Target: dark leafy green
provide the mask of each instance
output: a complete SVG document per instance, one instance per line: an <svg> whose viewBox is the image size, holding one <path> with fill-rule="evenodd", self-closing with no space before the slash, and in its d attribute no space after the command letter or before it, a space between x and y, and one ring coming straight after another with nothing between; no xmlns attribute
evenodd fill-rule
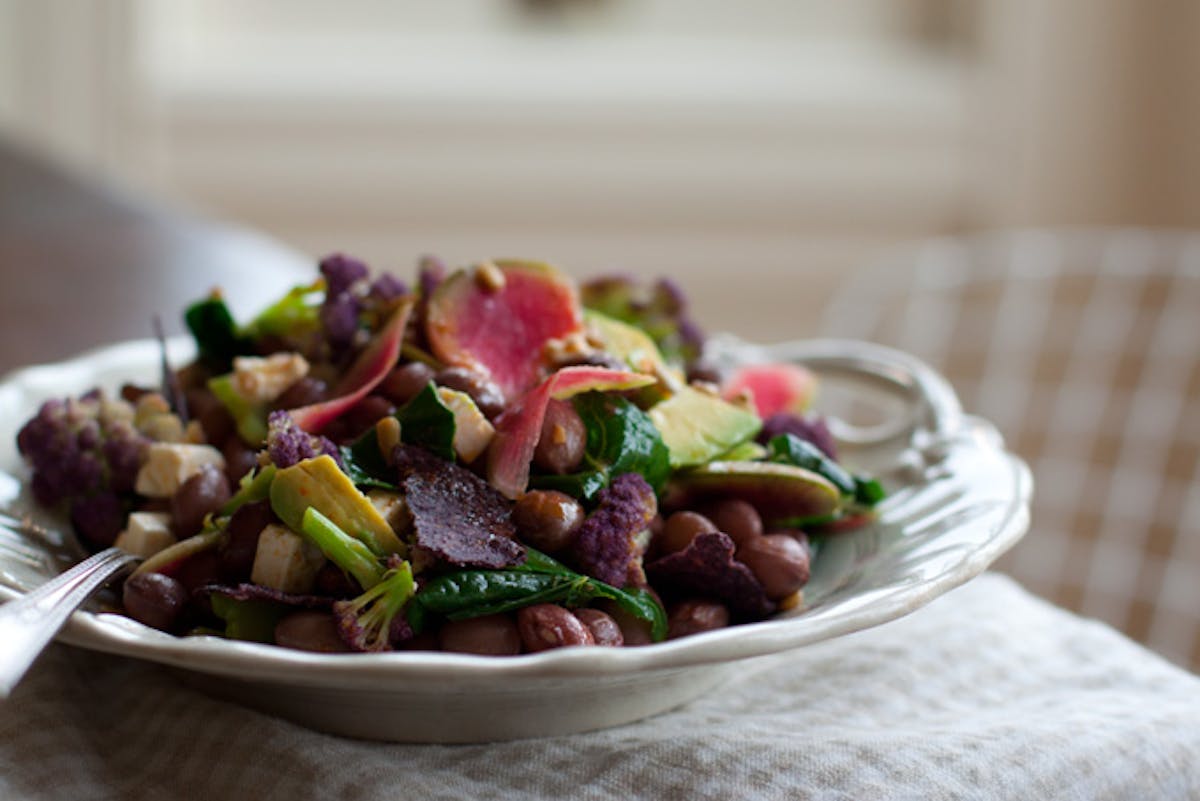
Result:
<svg viewBox="0 0 1200 801"><path fill-rule="evenodd" d="M411 603L408 612L409 623L417 632L423 628L429 614L437 614L452 620L458 620L513 611L536 603L558 603L571 607L581 606L597 599L610 599L628 613L651 624L652 635L656 642L666 637L667 622L665 612L652 595L643 590L622 590L573 571L544 554L529 548L526 562L511 569L499 570L467 570L444 574L424 584Z"/></svg>
<svg viewBox="0 0 1200 801"><path fill-rule="evenodd" d="M431 382L415 397L394 414L401 425L401 442L421 446L448 461L454 462L456 458L453 443L456 427L455 417L452 411L444 405L439 397L434 384Z"/></svg>
<svg viewBox="0 0 1200 801"><path fill-rule="evenodd" d="M831 459L815 445L792 434L779 434L768 442L768 460L794 465L818 473L835 485L843 496L852 497L856 503L868 507L873 506L884 498L886 494L881 484L876 480L852 474Z"/></svg>
<svg viewBox="0 0 1200 801"><path fill-rule="evenodd" d="M453 446L456 424L453 412L443 404L438 395L434 384L430 382L420 393L394 414L401 426L401 442L421 446L447 461L456 461ZM393 490L397 489L395 470L390 467L380 450L375 429L371 428L350 445L340 449L346 473L358 487L374 487Z"/></svg>
<svg viewBox="0 0 1200 801"><path fill-rule="evenodd" d="M658 430L647 415L631 402L619 396L592 391L576 398L573 403L584 424L587 438L584 461L590 469L564 476L536 476L531 479L532 486L543 489L555 489L584 500L591 500L616 476L626 473L640 473L656 492L660 493L670 473L669 452Z"/></svg>
<svg viewBox="0 0 1200 801"><path fill-rule="evenodd" d="M578 499L589 500L593 499L599 491L605 488L609 482L608 469L596 469L578 473L559 476L555 475L532 476L531 481L531 486L536 489L555 490L562 492Z"/></svg>
<svg viewBox="0 0 1200 801"><path fill-rule="evenodd" d="M252 341L240 332L224 300L219 297L213 296L192 304L186 309L184 317L186 325L196 342L198 353L219 372L227 371L234 357L252 352Z"/></svg>
<svg viewBox="0 0 1200 801"><path fill-rule="evenodd" d="M380 450L376 430L372 427L351 444L340 448L344 471L354 484L360 488L377 488L395 491L398 487L395 478L395 471L389 467Z"/></svg>

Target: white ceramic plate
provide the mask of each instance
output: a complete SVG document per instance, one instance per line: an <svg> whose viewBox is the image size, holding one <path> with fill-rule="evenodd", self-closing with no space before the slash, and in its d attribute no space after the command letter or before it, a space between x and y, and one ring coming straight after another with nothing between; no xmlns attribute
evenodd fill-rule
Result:
<svg viewBox="0 0 1200 801"><path fill-rule="evenodd" d="M211 692L324 731L369 739L426 742L469 742L561 734L621 724L676 707L718 685L739 660L780 652L883 623L908 613L980 573L1026 532L1032 483L1026 465L1005 450L994 428L962 413L950 387L924 364L902 353L869 344L844 341L809 341L762 348L720 338L713 343L713 357L724 362L792 360L808 364L823 375L823 410L834 416L846 463L881 477L890 492L876 524L829 540L815 558L804 607L770 620L640 648L571 648L505 659L438 653L322 655L208 637L174 638L116 614L79 612L59 637L76 646L152 661L178 669L186 680ZM45 398L80 393L98 385L114 392L124 380L155 381L159 354L155 342L140 341L101 349L64 363L19 370L0 383L0 467L20 477L28 476L15 450L15 432ZM0 556L0 598L9 598L45 580L59 565L47 551L44 559L21 560ZM187 341L172 341L170 354L177 365L191 356ZM8 506L29 511L28 497L14 484Z"/></svg>

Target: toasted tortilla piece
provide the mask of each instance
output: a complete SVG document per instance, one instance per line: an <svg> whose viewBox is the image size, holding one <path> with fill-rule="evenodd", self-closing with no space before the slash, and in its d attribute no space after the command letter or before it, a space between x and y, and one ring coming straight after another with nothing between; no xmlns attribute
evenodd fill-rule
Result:
<svg viewBox="0 0 1200 801"><path fill-rule="evenodd" d="M466 469L443 460L418 447L400 444L392 455L400 474L399 483L412 516L416 545L441 560L460 567L504 568L522 563L526 555L524 547L514 539L516 529L511 519L511 503L485 481Z"/></svg>

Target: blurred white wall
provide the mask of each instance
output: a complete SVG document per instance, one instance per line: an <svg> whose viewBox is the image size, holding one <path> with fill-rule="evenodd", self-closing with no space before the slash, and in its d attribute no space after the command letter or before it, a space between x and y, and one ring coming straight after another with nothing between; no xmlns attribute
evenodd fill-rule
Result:
<svg viewBox="0 0 1200 801"><path fill-rule="evenodd" d="M0 126L52 154L206 213L261 228L312 255L340 248L404 272L418 253L434 251L456 261L503 254L546 257L580 274L605 269L677 274L692 290L702 319L765 340L808 334L820 302L843 273L900 241L994 225L1073 223L1200 224L1197 106L1191 100L1200 6L1120 0L992 0L969 5L947 0L750 0L736 5L712 0L589 0L429 3L352 0L338 4L272 0L97 0L0 0Z"/></svg>

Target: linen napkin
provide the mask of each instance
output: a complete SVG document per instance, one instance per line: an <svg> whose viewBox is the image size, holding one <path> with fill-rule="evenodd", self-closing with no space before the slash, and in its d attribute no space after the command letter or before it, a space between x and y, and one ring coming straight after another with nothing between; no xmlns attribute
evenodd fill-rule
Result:
<svg viewBox="0 0 1200 801"><path fill-rule="evenodd" d="M46 653L9 700L0 704L0 799L386 799L775 799L1200 799L1200 679L1155 656L1102 624L1083 620L1038 600L1005 577L988 573L900 621L751 663L730 684L673 712L626 726L588 734L484 745L434 746L367 743L329 736L198 694L156 666L56 645Z"/></svg>

